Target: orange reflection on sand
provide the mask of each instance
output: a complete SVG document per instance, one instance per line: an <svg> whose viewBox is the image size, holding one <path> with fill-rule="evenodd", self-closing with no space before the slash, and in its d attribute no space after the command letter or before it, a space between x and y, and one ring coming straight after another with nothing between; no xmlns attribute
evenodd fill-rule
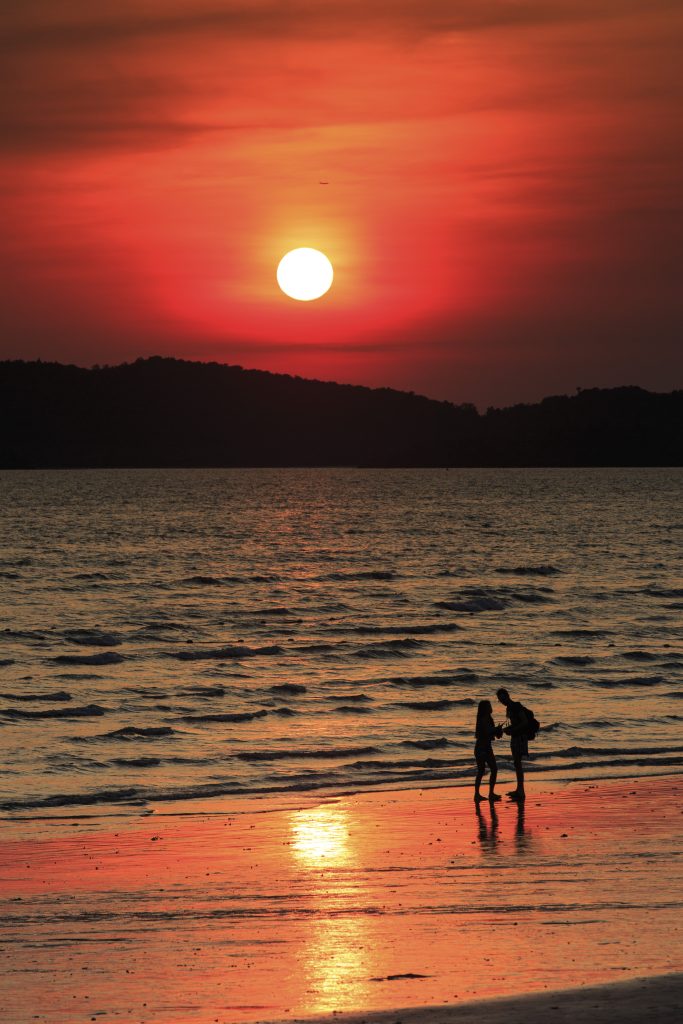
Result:
<svg viewBox="0 0 683 1024"><path fill-rule="evenodd" d="M362 916L350 916L333 919L326 918L315 922L308 931L306 944L300 955L305 979L305 1003L300 1009L308 1014L320 1014L335 1011L346 1011L367 1005L370 976L375 973L372 969L373 943L368 920Z"/></svg>
<svg viewBox="0 0 683 1024"><path fill-rule="evenodd" d="M350 834L348 809L337 802L290 812L290 825L293 838L290 849L298 866L312 871L308 909L312 915L298 957L302 970L304 984L301 993L301 1003L295 1011L310 1014L328 1013L333 1010L346 1010L365 1005L371 971L370 964L374 944L368 930L370 923L365 913L363 894L358 892L355 871L359 866L359 856Z"/></svg>
<svg viewBox="0 0 683 1024"><path fill-rule="evenodd" d="M330 867L350 863L352 856L349 841L348 815L344 809L336 805L325 805L295 811L289 816L293 838L291 848L297 860L311 867Z"/></svg>

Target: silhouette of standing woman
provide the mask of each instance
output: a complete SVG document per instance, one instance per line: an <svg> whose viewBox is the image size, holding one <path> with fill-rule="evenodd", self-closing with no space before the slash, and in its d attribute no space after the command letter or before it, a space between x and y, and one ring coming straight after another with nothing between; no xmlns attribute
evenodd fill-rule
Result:
<svg viewBox="0 0 683 1024"><path fill-rule="evenodd" d="M502 727L497 727L493 720L491 703L487 700L481 700L478 706L475 731L475 745L474 754L477 766L477 774L475 780L475 787L474 800L478 802L484 799L480 793L480 786L488 764L490 770L489 785L489 800L494 802L501 799L494 791L497 777L497 764L492 745L494 738L502 737Z"/></svg>

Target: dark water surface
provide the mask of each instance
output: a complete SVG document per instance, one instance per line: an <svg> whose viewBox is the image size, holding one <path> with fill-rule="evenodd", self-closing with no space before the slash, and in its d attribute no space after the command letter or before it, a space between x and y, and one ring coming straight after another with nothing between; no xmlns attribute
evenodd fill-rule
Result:
<svg viewBox="0 0 683 1024"><path fill-rule="evenodd" d="M469 781L475 704L503 684L533 709L543 725L528 771L562 779L678 772L683 761L683 470L319 470L196 470L3 472L0 476L0 801L6 814L114 804L131 807L198 796L321 789L330 792L374 786L419 786L430 780Z"/></svg>

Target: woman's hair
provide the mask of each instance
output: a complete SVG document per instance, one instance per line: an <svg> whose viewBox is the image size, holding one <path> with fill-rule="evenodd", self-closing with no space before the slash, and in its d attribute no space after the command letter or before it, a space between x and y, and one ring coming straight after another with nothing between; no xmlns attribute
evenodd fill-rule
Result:
<svg viewBox="0 0 683 1024"><path fill-rule="evenodd" d="M492 714L492 706L490 700L480 700L478 705L477 714L477 720L485 714Z"/></svg>

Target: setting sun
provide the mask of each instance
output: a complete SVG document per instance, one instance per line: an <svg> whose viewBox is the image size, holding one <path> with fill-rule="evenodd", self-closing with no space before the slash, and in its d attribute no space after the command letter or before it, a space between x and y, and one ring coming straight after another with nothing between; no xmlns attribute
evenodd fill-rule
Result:
<svg viewBox="0 0 683 1024"><path fill-rule="evenodd" d="M288 252L281 260L277 269L277 281L282 291L291 298L301 301L309 301L319 298L330 289L333 279L333 268L328 258L320 251L305 246Z"/></svg>

